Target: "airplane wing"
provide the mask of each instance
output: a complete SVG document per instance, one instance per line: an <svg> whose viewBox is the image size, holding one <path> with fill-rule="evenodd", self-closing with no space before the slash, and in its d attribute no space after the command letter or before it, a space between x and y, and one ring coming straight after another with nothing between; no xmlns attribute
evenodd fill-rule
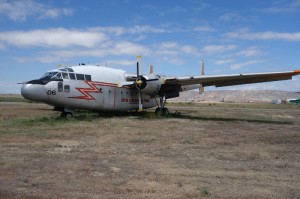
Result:
<svg viewBox="0 0 300 199"><path fill-rule="evenodd" d="M164 78L164 80L163 85L165 90L172 90L172 88L179 86L185 86L190 85L201 84L204 86L217 86L215 87L229 86L245 84L256 83L275 81L286 80L292 79L292 76L299 75L300 75L300 70L296 70L292 71L279 72L261 73L238 74L226 75L208 75L202 76L174 77L170 77Z"/></svg>

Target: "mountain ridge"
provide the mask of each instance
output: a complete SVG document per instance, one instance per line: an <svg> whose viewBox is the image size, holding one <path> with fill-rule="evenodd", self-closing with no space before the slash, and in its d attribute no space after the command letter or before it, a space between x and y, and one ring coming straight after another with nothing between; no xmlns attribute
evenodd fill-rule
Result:
<svg viewBox="0 0 300 199"><path fill-rule="evenodd" d="M272 102L272 100L279 100L296 99L300 99L300 93L286 91L266 90L217 90L213 91L205 91L204 93L200 94L196 91L188 91L180 93L179 97L168 100L168 101L173 102L203 102L207 101L216 102Z"/></svg>

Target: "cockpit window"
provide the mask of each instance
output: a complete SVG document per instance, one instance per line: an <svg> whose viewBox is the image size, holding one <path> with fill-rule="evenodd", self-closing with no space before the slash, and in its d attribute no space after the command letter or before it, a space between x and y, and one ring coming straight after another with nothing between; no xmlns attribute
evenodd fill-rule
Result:
<svg viewBox="0 0 300 199"><path fill-rule="evenodd" d="M66 70L70 72L74 72L75 71L71 68L66 68Z"/></svg>
<svg viewBox="0 0 300 199"><path fill-rule="evenodd" d="M87 81L91 81L91 75L85 75L85 80Z"/></svg>
<svg viewBox="0 0 300 199"><path fill-rule="evenodd" d="M58 72L48 72L44 74L41 78L42 79L50 79L55 76Z"/></svg>
<svg viewBox="0 0 300 199"><path fill-rule="evenodd" d="M65 79L69 79L69 77L68 73L63 72L62 75L64 80Z"/></svg>
<svg viewBox="0 0 300 199"><path fill-rule="evenodd" d="M75 73L69 73L70 79L72 80L76 80Z"/></svg>
<svg viewBox="0 0 300 199"><path fill-rule="evenodd" d="M48 83L50 81L62 81L64 79L79 80L88 81L92 81L92 76L87 74L79 74L71 72L69 71L73 70L69 68L65 71L67 72L62 72L58 71L54 72L48 72L43 75L40 80L41 82L42 80L44 84ZM60 70L62 70L61 68Z"/></svg>
<svg viewBox="0 0 300 199"><path fill-rule="evenodd" d="M77 80L84 80L84 74L76 74Z"/></svg>
<svg viewBox="0 0 300 199"><path fill-rule="evenodd" d="M51 78L52 79L62 79L62 77L61 73L57 73L56 75Z"/></svg>

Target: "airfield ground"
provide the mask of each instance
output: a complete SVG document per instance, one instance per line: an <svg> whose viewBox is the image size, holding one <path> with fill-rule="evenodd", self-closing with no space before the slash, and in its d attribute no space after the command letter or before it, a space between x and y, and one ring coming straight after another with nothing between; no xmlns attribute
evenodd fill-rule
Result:
<svg viewBox="0 0 300 199"><path fill-rule="evenodd" d="M300 198L300 110L299 106L260 104L228 104L170 105L170 109L174 114L168 118L158 118L149 113L144 115L131 114L115 116L109 115L96 117L86 113L69 120L58 119L59 114L52 111L52 107L41 104L21 102L0 102L0 198L50 199L55 198Z"/></svg>

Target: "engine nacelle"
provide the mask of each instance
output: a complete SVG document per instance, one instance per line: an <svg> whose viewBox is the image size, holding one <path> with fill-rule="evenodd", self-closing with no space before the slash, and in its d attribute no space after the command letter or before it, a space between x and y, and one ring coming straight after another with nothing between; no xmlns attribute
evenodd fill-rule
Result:
<svg viewBox="0 0 300 199"><path fill-rule="evenodd" d="M141 89L142 92L147 94L150 95L154 95L158 94L161 88L162 81L161 81L160 77L156 75L150 74L151 75L143 76L142 80L144 85Z"/></svg>

